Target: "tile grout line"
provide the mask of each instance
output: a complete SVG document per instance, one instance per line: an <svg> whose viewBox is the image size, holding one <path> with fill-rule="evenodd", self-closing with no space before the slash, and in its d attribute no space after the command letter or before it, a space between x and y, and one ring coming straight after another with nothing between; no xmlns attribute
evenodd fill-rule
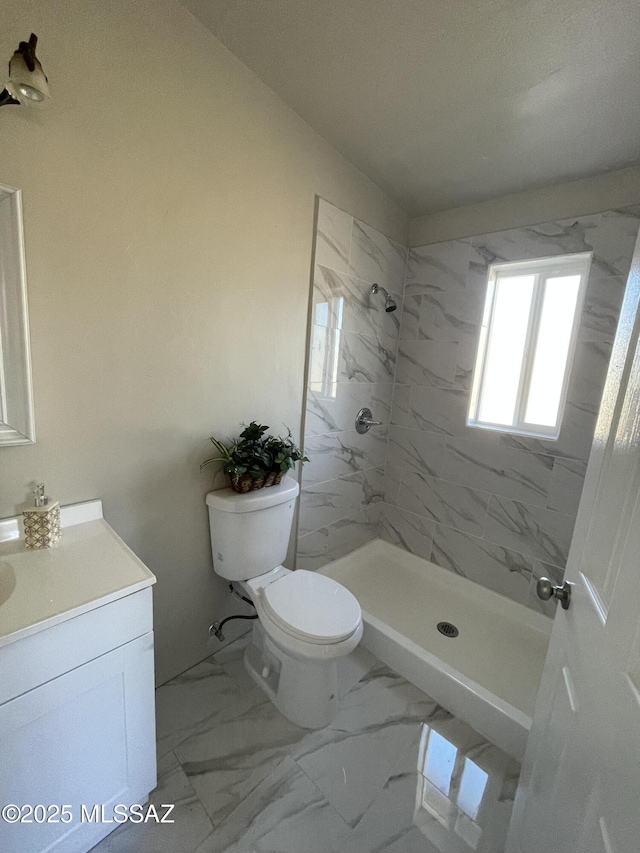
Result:
<svg viewBox="0 0 640 853"><path fill-rule="evenodd" d="M394 504L390 501L383 499L382 503L385 503L397 509L411 514L431 522L444 528L452 530L463 535L477 539L486 543L512 552L518 554L524 558L548 563L550 566L554 564L534 554L529 555L519 550L494 541L486 537L486 523L488 518L488 514L490 501L488 501L484 514L482 529L482 534L478 535L446 523L427 515L423 515L407 509L399 504ZM505 499L531 507L534 509L539 509L569 518L574 518L565 514L550 510L545 507L539 507L519 501L514 501L510 497ZM493 495L492 493L484 492L491 498L500 498L501 496ZM403 467L400 480L402 489L402 482L405 470ZM460 485L455 483L449 483L452 485ZM563 568L556 565L555 568ZM411 471L410 474L415 472Z"/></svg>
<svg viewBox="0 0 640 853"><path fill-rule="evenodd" d="M311 484L311 488L331 482L344 481L361 474L365 474L373 470L381 471L384 466L375 464L364 468L355 470L348 474L341 475L337 477L331 477L326 480L318 481ZM313 493L307 488L307 494L311 494Z"/></svg>
<svg viewBox="0 0 640 853"><path fill-rule="evenodd" d="M195 801L199 804L203 811L205 816L211 827L211 831L198 845L198 847L208 839L216 831L217 827L210 815L208 810L199 796L192 784L189 776L184 769L182 764L175 753L175 745L171 752L187 783Z"/></svg>
<svg viewBox="0 0 640 853"><path fill-rule="evenodd" d="M301 766L296 759L291 756L289 756L295 765L318 793L325 803L331 807L333 811L337 814L344 825L350 832L353 832L353 827L348 823L340 812L325 793L320 789L314 781ZM334 742L331 740L330 744Z"/></svg>
<svg viewBox="0 0 640 853"><path fill-rule="evenodd" d="M539 457L545 457L551 460L549 479L546 489L544 487L539 495L541 503L532 502L528 499L514 498L507 495L499 495L488 489L469 485L450 477L433 475L427 465L426 471L421 469L420 464L403 465L399 466L400 474L400 489L408 473L411 472L420 475L432 477L436 480L466 489L471 495L476 494L487 498L482 519L480 535L458 531L463 535L470 536L499 548L505 546L487 539L487 528L490 508L496 504L500 505L504 501L513 502L516 506L520 505L527 514L535 513L536 509L553 514L548 518L558 518L575 519L575 513L564 511L550 506L550 490L555 471L559 468L563 459L573 459L560 453L554 453L552 449L537 450L530 448L512 447L496 444L495 450L498 454L502 452L508 453L512 450L516 450L522 453L531 453ZM427 516L416 513L401 507L398 496L395 503L387 499L386 494L390 466L388 458L392 445L392 429L395 425L400 429L415 430L415 432L424 432L434 435L443 435L445 451L453 447L455 438L472 440L471 436L463 434L459 436L453 436L443 431L423 430L417 427L403 426L397 423L397 414L393 414L396 404L398 388L405 384L409 386L409 416L415 401L416 388L420 387L415 383L398 383L397 378L397 363L395 373L392 383L391 414L389 420L389 430L387 440L387 458L382 466L383 478L383 494L382 507L386 505L394 506L397 510L432 524L449 527ZM455 289L463 292L467 289L471 281L475 284L477 274L474 249L484 235L472 235L467 239L452 241L439 241L435 243L424 245L436 247L443 243L449 243L460 244L460 248L464 248L464 265L466 269L464 285ZM405 313L404 309L409 279L409 268L413 250L417 251L423 247L412 247L407 245L403 248L404 270L403 299L401 317L404 318ZM350 269L353 261L353 250L354 228L356 220L352 216L350 234L349 263ZM598 278L618 278L613 272L607 275L599 274ZM399 349L402 345L402 320L398 344ZM455 380L447 386L454 389L458 384ZM529 562L543 558L531 555ZM518 478L510 478L514 484L518 482ZM468 394L469 388L459 388ZM426 387L444 388L440 385ZM428 287L429 280L422 283ZM456 277L454 282L457 286L458 281ZM442 475L446 473L443 467ZM455 526L451 530L458 530ZM594 279L591 275L590 281ZM458 357L456 364L460 361Z"/></svg>
<svg viewBox="0 0 640 853"><path fill-rule="evenodd" d="M357 282L362 282L370 287L375 282L364 279L350 272L340 270L335 267L333 267L329 264L316 261L315 266L321 267L334 273L338 276L345 276ZM403 293L398 290L393 290L389 288L385 288L392 294L402 298Z"/></svg>
<svg viewBox="0 0 640 853"><path fill-rule="evenodd" d="M325 530L329 531L330 528L342 522L354 519L356 515L369 507L382 503L382 501L371 501L370 503L361 505L361 506L355 513L351 513L338 519L337 520L308 532L298 535L297 541L306 536Z"/></svg>
<svg viewBox="0 0 640 853"><path fill-rule="evenodd" d="M543 510L550 513L568 518L576 519L576 515L549 508L546 503L548 500L548 494L542 496L545 500L545 504L535 504L519 498L514 498L504 495L497 494L486 489L476 487L454 480L449 479L443 476L434 475L420 470L407 468L405 465L393 467L402 468L402 477L405 473L414 474L423 477L430 477L433 479L477 493L482 493L499 500L508 500L533 509ZM431 435L442 435L439 433L427 432Z"/></svg>

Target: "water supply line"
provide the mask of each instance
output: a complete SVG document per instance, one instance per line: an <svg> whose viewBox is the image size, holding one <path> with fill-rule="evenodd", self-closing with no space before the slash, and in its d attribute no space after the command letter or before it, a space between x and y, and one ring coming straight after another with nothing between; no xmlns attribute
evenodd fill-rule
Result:
<svg viewBox="0 0 640 853"><path fill-rule="evenodd" d="M220 622L215 622L210 625L208 629L208 636L211 637L215 636L221 643L225 638L222 632L223 626L228 622L234 620L253 620L258 619L258 615L242 615L238 614L227 617ZM237 592L231 582L228 585L231 592L234 597L247 603L255 609L255 606L251 600Z"/></svg>

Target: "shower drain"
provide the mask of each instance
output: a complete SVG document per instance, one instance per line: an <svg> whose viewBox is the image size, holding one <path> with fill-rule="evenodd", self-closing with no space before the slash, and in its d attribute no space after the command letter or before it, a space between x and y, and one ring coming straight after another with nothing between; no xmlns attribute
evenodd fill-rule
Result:
<svg viewBox="0 0 640 853"><path fill-rule="evenodd" d="M453 638L458 636L459 632L458 628L451 623L447 622L440 622L437 624L437 628L440 633L447 637Z"/></svg>

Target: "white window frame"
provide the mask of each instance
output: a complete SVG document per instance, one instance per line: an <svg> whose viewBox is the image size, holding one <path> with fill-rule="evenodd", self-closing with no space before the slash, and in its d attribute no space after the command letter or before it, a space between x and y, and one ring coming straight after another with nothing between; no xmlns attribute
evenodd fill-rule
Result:
<svg viewBox="0 0 640 853"><path fill-rule="evenodd" d="M471 397L467 423L469 427L555 440L559 435L565 408L568 388L581 319L592 253L581 253L517 262L494 264L490 266L487 281L487 291L474 368ZM489 349L497 283L501 277L535 275L531 306L514 418L512 425L496 424L480 420L478 416L484 385L486 360ZM529 423L524 419L542 310L546 281L549 277L576 275L581 277L556 423L552 426Z"/></svg>

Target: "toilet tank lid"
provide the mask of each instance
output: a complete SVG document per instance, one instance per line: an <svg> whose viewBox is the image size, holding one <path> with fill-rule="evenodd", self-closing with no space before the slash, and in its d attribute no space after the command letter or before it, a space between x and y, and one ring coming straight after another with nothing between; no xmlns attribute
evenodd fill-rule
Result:
<svg viewBox="0 0 640 853"><path fill-rule="evenodd" d="M263 509L290 501L296 498L299 492L299 483L290 477L284 477L280 484L240 494L229 488L209 492L206 496L207 505L223 512L244 513Z"/></svg>

